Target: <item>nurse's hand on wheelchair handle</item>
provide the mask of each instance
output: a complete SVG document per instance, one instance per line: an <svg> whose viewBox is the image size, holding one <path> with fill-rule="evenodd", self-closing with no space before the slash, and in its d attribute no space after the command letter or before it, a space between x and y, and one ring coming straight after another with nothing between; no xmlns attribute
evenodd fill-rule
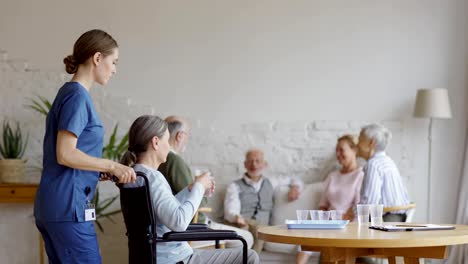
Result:
<svg viewBox="0 0 468 264"><path fill-rule="evenodd" d="M104 172L100 172L99 182L100 181L111 181L115 183L119 183L119 179L115 176L109 173Z"/></svg>
<svg viewBox="0 0 468 264"><path fill-rule="evenodd" d="M130 167L117 163L115 163L114 167L110 173L113 175L112 179L114 182L116 177L117 178L117 182L121 184L129 183L131 182L135 182L136 180L136 175L134 170Z"/></svg>

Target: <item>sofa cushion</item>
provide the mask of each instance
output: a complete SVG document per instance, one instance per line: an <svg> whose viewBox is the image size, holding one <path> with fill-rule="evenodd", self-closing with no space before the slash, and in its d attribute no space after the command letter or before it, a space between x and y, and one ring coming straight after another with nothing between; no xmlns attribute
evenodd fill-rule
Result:
<svg viewBox="0 0 468 264"><path fill-rule="evenodd" d="M319 181L318 183L306 184L304 187L298 200L291 202L287 202L287 195L289 190L289 186L280 186L275 190L274 197L274 205L272 214L271 225L277 225L284 224L286 219L297 219L296 210L301 209L318 209L320 200L323 190L323 184ZM264 250L269 251L293 254L298 251L298 246L292 245L268 242L265 241Z"/></svg>
<svg viewBox="0 0 468 264"><path fill-rule="evenodd" d="M314 209L318 209L320 200L322 193L323 189L323 185L320 181L319 183L306 184L303 189L298 199L292 202L288 202L287 195L289 190L289 186L281 186L276 189L274 195L274 206L272 214L271 224L274 225L284 224L286 219L297 219L296 210L301 209L306 209L310 210Z"/></svg>

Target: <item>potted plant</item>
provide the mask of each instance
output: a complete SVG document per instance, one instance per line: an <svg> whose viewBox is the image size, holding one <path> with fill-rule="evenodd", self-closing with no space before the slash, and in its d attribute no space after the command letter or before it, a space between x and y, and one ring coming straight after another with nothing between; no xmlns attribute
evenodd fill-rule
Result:
<svg viewBox="0 0 468 264"><path fill-rule="evenodd" d="M25 163L26 161L22 159L29 139L29 135L24 135L20 127L18 122L16 122L16 129L13 129L9 122L5 121L4 120L2 128L2 137L0 143L0 153L1 157L0 164L0 181L7 183L16 183L24 181L25 169Z"/></svg>
<svg viewBox="0 0 468 264"><path fill-rule="evenodd" d="M109 212L108 208L119 198L119 195L115 195L115 196L104 199L100 198L99 190L100 189L96 188L96 192L94 196L93 202L95 206L96 212L96 224L100 231L104 232L103 226L100 221L105 218L114 223L115 223L111 216L121 213L121 209L117 209ZM107 144L103 148L103 158L110 159L115 161L119 161L122 156L128 148L128 133L123 136L119 142L117 140L117 136L118 124L116 124L111 135ZM46 117L52 106L51 102L48 99L38 95L36 99L33 98L29 99L31 103L26 106L28 107L45 116Z"/></svg>

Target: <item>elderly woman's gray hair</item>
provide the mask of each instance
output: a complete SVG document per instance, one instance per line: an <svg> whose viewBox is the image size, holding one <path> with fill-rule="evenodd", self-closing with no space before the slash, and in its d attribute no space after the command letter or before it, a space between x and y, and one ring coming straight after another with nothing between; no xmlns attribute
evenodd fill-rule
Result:
<svg viewBox="0 0 468 264"><path fill-rule="evenodd" d="M361 132L369 139L371 139L375 141L375 151L384 151L388 145L391 139L392 135L390 131L385 127L379 124L370 124L363 127L362 126Z"/></svg>

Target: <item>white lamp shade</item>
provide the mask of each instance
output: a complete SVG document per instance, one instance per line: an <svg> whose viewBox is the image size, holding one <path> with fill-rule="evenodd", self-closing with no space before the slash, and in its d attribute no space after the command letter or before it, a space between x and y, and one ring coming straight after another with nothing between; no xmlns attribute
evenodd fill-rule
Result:
<svg viewBox="0 0 468 264"><path fill-rule="evenodd" d="M452 116L447 89L439 88L435 88L431 89L419 89L417 93L415 106L414 111L414 117L437 118L445 118L443 119L451 118Z"/></svg>

